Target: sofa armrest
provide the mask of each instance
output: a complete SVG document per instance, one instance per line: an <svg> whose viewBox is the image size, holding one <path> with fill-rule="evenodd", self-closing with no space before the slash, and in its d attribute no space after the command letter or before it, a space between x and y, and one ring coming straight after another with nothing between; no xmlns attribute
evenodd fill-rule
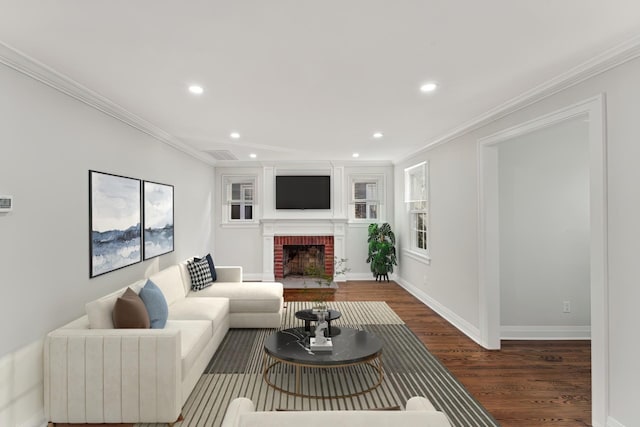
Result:
<svg viewBox="0 0 640 427"><path fill-rule="evenodd" d="M410 411L436 411L435 407L432 404L427 398L420 396L414 396L409 399L406 404L405 410Z"/></svg>
<svg viewBox="0 0 640 427"><path fill-rule="evenodd" d="M217 277L217 281L222 282L242 282L243 278L243 270L241 266L216 266L215 268Z"/></svg>
<svg viewBox="0 0 640 427"><path fill-rule="evenodd" d="M241 397L233 400L229 405L226 411L221 427L239 427L240 416L242 413L253 412L255 411L255 407L252 401L247 398Z"/></svg>
<svg viewBox="0 0 640 427"><path fill-rule="evenodd" d="M159 329L59 329L49 333L45 340L44 357L44 394L45 412L48 421L64 423L124 423L147 422L174 422L178 417L182 407L181 365L180 346L181 336L179 330Z"/></svg>

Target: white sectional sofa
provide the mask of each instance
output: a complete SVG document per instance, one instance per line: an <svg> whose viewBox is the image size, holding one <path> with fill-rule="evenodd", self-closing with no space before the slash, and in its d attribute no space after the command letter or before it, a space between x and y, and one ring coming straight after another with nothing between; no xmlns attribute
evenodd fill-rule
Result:
<svg viewBox="0 0 640 427"><path fill-rule="evenodd" d="M338 426L364 427L452 427L445 414L436 410L427 398L416 396L408 400L404 411L387 411L367 410L359 411L349 410L327 411L283 411L263 412L255 411L255 407L252 401L246 398L237 398L230 403L223 420L222 427L315 427Z"/></svg>
<svg viewBox="0 0 640 427"><path fill-rule="evenodd" d="M163 329L114 329L111 314L116 301L128 287L88 303L86 307L87 314L48 334L45 343L44 366L44 391L45 413L49 421L55 423L101 423L174 422L179 418L182 407L229 328L251 328L280 327L283 307L283 287L281 283L269 282L242 282L242 267L216 267L218 279L213 285L197 292L191 291L191 281L185 262L164 269L148 278L161 289L168 305L168 319ZM135 291L139 293L147 279L129 285Z"/></svg>

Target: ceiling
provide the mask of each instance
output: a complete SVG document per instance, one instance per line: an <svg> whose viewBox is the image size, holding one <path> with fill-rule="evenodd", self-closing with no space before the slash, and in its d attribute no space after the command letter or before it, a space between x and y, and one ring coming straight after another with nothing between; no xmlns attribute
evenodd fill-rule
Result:
<svg viewBox="0 0 640 427"><path fill-rule="evenodd" d="M256 154L255 161L353 160L352 153L359 153L358 161L394 161L404 157L466 123L640 33L640 2L636 0L457 0L247 0L91 0L0 0L0 41L64 75L159 128L195 151L228 150L241 161L251 161L250 154ZM421 84L436 81L439 89L431 93L420 93ZM205 91L200 97L187 92L188 85L200 84ZM239 132L240 139L230 139L230 132ZM383 132L383 138L373 139L373 132Z"/></svg>

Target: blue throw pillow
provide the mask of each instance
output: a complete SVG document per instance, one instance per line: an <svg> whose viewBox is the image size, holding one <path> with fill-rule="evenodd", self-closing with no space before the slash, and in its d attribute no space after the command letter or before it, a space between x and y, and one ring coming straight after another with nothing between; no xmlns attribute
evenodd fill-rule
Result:
<svg viewBox="0 0 640 427"><path fill-rule="evenodd" d="M212 282L215 282L217 279L217 274L215 268L214 262L213 262L211 254L207 254L204 258L206 259L209 265L209 266ZM193 261L200 261L203 259L195 257Z"/></svg>
<svg viewBox="0 0 640 427"><path fill-rule="evenodd" d="M160 288L150 280L147 280L146 284L140 291L139 296L143 301L149 315L150 323L150 327L153 329L161 329L165 327L168 316L168 306L165 298Z"/></svg>

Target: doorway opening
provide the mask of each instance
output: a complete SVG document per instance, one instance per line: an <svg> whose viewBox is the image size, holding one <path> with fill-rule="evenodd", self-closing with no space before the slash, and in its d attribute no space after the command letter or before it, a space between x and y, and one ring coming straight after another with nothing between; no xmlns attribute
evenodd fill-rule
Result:
<svg viewBox="0 0 640 427"><path fill-rule="evenodd" d="M604 425L608 404L608 358L607 313L608 307L606 227L606 146L604 132L604 96L598 96L478 140L479 224L479 246L480 332L482 345L490 349L499 349L501 336L501 311L494 308L501 306L501 271L500 259L501 249L500 228L500 163L499 148L501 144L511 142L521 137L576 118L584 118L588 126L588 207L589 285L590 301L592 377L592 415L593 421Z"/></svg>

